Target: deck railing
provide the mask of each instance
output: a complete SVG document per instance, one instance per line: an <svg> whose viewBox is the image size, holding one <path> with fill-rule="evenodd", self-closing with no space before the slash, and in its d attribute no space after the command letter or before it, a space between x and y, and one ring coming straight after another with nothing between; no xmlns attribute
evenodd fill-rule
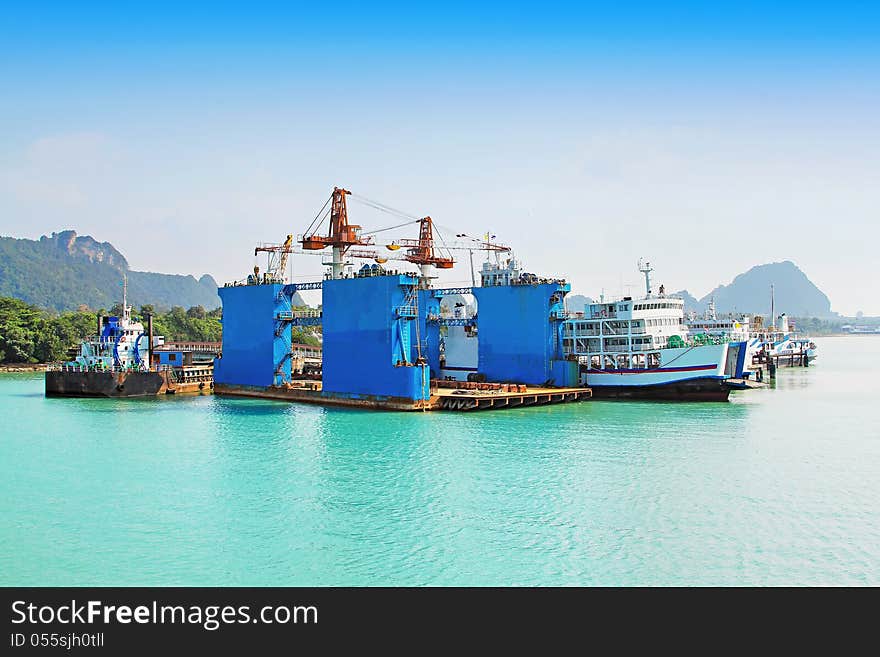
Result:
<svg viewBox="0 0 880 657"><path fill-rule="evenodd" d="M103 372L114 373L148 371L137 367L103 366L89 365L51 364L47 366L47 371L76 372Z"/></svg>

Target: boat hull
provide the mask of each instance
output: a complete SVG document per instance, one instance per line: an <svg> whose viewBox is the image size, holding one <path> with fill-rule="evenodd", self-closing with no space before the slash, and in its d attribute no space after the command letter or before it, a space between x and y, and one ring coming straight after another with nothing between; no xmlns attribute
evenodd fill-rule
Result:
<svg viewBox="0 0 880 657"><path fill-rule="evenodd" d="M165 372L111 372L89 371L47 371L45 378L45 396L68 397L139 397L154 396L165 392L168 387Z"/></svg>
<svg viewBox="0 0 880 657"><path fill-rule="evenodd" d="M745 359L745 343L724 343L680 348L671 348L659 350L661 362L659 367L647 369L582 369L583 383L594 391L594 398L651 399L692 401L727 401L731 388L729 380L741 377Z"/></svg>
<svg viewBox="0 0 880 657"><path fill-rule="evenodd" d="M724 379L706 377L653 385L591 385L594 399L631 399L677 401L727 401L731 390L726 384Z"/></svg>

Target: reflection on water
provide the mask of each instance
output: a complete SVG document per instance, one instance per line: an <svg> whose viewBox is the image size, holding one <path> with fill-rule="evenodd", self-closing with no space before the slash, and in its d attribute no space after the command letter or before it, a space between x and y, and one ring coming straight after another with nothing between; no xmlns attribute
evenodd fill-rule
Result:
<svg viewBox="0 0 880 657"><path fill-rule="evenodd" d="M873 370L864 363L878 361L880 340L869 338L822 339L822 361L812 368L781 368L775 388L735 394L729 404L597 402L468 414L375 412L206 396L141 400L43 399L41 376L0 377L0 409L5 419L0 446L0 504L5 522L0 532L0 571L4 584L290 584L737 584L880 583L880 477L880 424L873 410Z"/></svg>

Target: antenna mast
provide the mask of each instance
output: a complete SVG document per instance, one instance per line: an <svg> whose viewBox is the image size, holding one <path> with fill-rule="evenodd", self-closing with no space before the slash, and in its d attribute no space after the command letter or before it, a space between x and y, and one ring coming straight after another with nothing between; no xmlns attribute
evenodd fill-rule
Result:
<svg viewBox="0 0 880 657"><path fill-rule="evenodd" d="M771 295L771 313L770 322L771 330L775 330L776 323L775 310L775 291L774 284L771 283L770 287Z"/></svg>
<svg viewBox="0 0 880 657"><path fill-rule="evenodd" d="M122 304L123 308L123 318L126 322L130 319L130 309L127 303L127 275L123 272L123 300Z"/></svg>
<svg viewBox="0 0 880 657"><path fill-rule="evenodd" d="M646 262L641 258L638 263L638 270L643 273L645 278L646 298L652 298L652 292L651 273L653 270L649 262Z"/></svg>

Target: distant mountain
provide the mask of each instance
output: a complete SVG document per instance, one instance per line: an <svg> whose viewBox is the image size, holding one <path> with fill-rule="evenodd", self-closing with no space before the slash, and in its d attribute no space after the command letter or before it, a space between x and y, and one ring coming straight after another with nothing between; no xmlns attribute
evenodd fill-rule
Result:
<svg viewBox="0 0 880 657"><path fill-rule="evenodd" d="M194 276L132 271L124 256L108 242L99 242L88 236L79 236L71 229L33 240L0 237L0 296L16 297L32 304L60 311L74 309L83 304L93 308L109 308L121 299L122 274L127 274L129 286L129 303L135 306L150 303L160 308L202 306L209 310L220 306L216 282L207 273L197 280Z"/></svg>
<svg viewBox="0 0 880 657"><path fill-rule="evenodd" d="M682 298L685 301L684 308L686 312L692 311L699 312L703 310L703 304L690 294L688 290L682 290L671 294L671 296Z"/></svg>
<svg viewBox="0 0 880 657"><path fill-rule="evenodd" d="M577 294L573 295L570 294L565 297L565 303L567 310L574 312L584 312L586 306L594 302L592 298L582 295Z"/></svg>
<svg viewBox="0 0 880 657"><path fill-rule="evenodd" d="M709 300L714 296L717 312L741 312L768 315L770 306L770 285L774 285L776 313L799 317L827 317L833 315L829 298L791 261L784 261L756 266L746 272L735 277L728 286L721 285L700 300L700 310L704 309Z"/></svg>

